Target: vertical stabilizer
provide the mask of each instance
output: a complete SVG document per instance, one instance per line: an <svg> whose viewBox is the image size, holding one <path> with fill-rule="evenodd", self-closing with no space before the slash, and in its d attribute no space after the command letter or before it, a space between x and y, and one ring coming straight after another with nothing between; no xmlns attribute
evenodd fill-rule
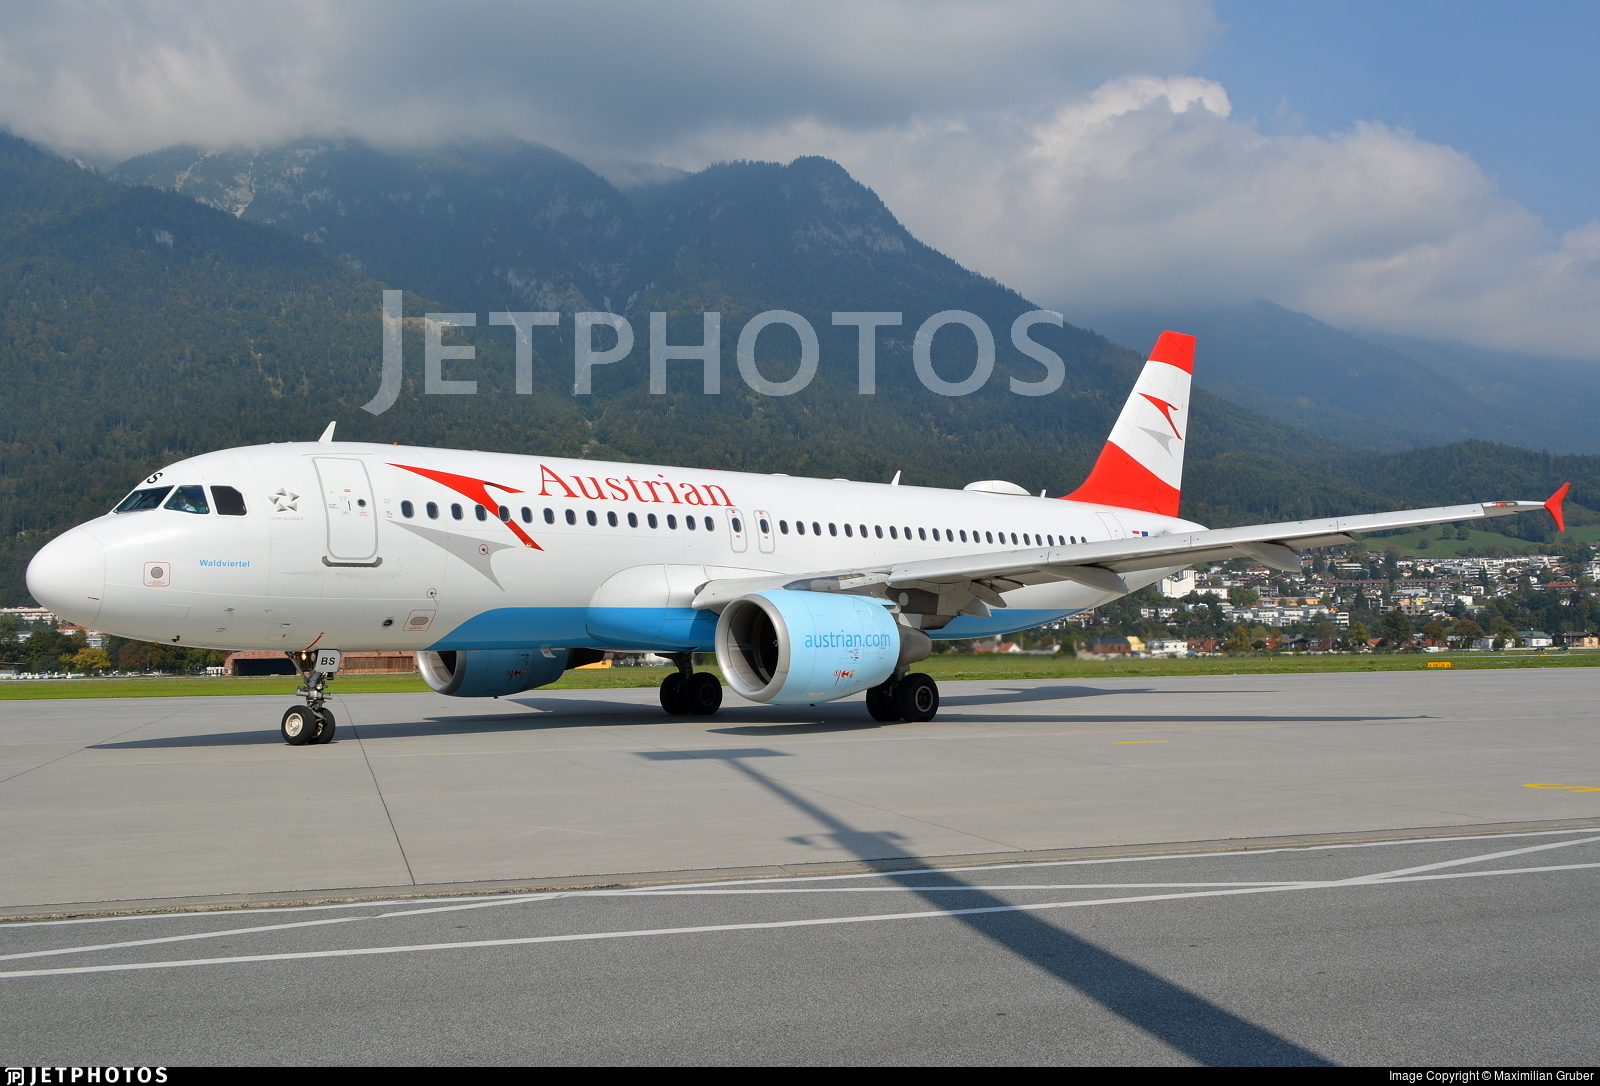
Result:
<svg viewBox="0 0 1600 1086"><path fill-rule="evenodd" d="M1139 510L1167 516L1178 516L1193 362L1195 337L1170 331L1162 332L1088 479L1064 500Z"/></svg>

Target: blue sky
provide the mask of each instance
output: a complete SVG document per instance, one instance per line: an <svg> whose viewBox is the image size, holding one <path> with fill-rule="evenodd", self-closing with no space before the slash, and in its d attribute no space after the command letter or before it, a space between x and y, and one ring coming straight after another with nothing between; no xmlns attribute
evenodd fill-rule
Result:
<svg viewBox="0 0 1600 1086"><path fill-rule="evenodd" d="M1464 150L1509 193L1561 231L1600 216L1600 2L1539 2L1320 0L1215 0L1222 33L1193 68L1225 85L1238 113L1256 116L1267 131L1286 123L1276 115L1286 107L1309 131L1328 132L1360 120L1377 120L1415 131L1419 138Z"/></svg>

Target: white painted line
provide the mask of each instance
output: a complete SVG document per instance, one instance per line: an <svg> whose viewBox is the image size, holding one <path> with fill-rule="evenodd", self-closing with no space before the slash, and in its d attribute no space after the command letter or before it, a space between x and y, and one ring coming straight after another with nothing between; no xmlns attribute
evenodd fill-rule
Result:
<svg viewBox="0 0 1600 1086"><path fill-rule="evenodd" d="M188 919L240 913L259 915L368 908L410 904L422 900L442 903L463 902L474 908L559 897L647 895L669 890L728 887L746 885L853 880L982 871L1236 857L1423 844L1444 844L1461 841L1497 840L1593 833L1587 829L1421 838L1258 849L1116 857L1058 861L1020 861L997 864L862 872L834 875L786 876L662 884L633 888L612 888L600 890L563 890L497 895L486 894L424 899L410 898L311 905L252 908L224 907L171 912L14 922L0 921L0 933L13 928L49 927L113 922Z"/></svg>
<svg viewBox="0 0 1600 1086"><path fill-rule="evenodd" d="M1375 881L1345 880L1296 883L1189 892L960 909L665 928L468 941L269 954L0 972L0 979L132 971L199 966L338 958L444 950L455 950L685 934L763 930L1015 912L1034 912L1078 907L1319 889L1341 889L1362 886L1383 886L1392 883L1600 868L1600 863L1539 868L1393 877Z"/></svg>
<svg viewBox="0 0 1600 1086"><path fill-rule="evenodd" d="M1375 882L1423 872L1464 865L1484 862L1513 856L1559 848L1600 842L1600 837L1590 837L1585 839L1562 841L1457 859L1386 872L1370 874L1343 881L1354 883Z"/></svg>
<svg viewBox="0 0 1600 1086"><path fill-rule="evenodd" d="M363 917L338 917L287 924L204 932L132 941L0 955L0 961L14 960L142 946L221 937L346 923L367 918Z"/></svg>

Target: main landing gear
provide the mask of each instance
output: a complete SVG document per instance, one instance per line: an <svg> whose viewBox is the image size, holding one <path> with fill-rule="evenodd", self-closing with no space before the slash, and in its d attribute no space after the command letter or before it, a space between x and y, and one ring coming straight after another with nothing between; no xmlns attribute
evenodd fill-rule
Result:
<svg viewBox="0 0 1600 1086"><path fill-rule="evenodd" d="M281 719L281 735L288 745L315 745L332 743L336 730L335 715L324 704L327 698L327 684L333 674L315 669L317 654L313 652L289 652L288 655L304 683L295 692L305 698L307 705L290 707Z"/></svg>
<svg viewBox="0 0 1600 1086"><path fill-rule="evenodd" d="M931 676L919 672L901 675L897 673L885 682L866 691L866 702L869 713L875 720L886 722L900 720L908 722L924 722L933 719L939 708L940 698L936 682Z"/></svg>
<svg viewBox="0 0 1600 1086"><path fill-rule="evenodd" d="M708 672L697 673L693 671L692 654L688 653L661 654L675 663L678 670L664 679L659 688L660 703L666 712L675 715L712 715L719 710L722 700L722 687L716 676Z"/></svg>

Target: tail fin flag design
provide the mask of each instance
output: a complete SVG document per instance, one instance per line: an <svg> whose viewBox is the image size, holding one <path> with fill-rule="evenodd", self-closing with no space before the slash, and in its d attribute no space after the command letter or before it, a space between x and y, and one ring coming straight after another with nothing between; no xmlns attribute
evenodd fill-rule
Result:
<svg viewBox="0 0 1600 1086"><path fill-rule="evenodd" d="M1178 516L1195 341L1195 337L1171 331L1162 332L1099 457L1084 484L1061 499L1143 511L1168 516Z"/></svg>

